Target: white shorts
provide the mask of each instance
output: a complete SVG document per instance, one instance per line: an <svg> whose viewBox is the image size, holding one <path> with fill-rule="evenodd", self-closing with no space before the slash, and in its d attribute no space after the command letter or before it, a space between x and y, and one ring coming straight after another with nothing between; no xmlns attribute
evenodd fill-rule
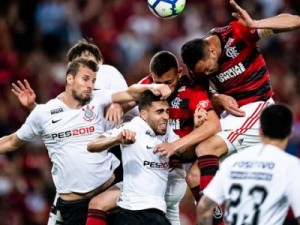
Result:
<svg viewBox="0 0 300 225"><path fill-rule="evenodd" d="M269 105L275 103L271 97L269 100L264 102L262 101L251 103L243 106L240 108L246 112L246 117L237 117L229 114L225 111L221 114L221 118L220 120L222 131L217 134L219 136L224 139L228 148L227 156L235 152L242 150L247 147L251 146L260 142L259 131L260 124L259 121L259 117L263 109Z"/></svg>
<svg viewBox="0 0 300 225"><path fill-rule="evenodd" d="M166 216L168 218L172 225L180 225L179 210L179 204L184 195L185 194L187 185L185 180L186 174L185 170L180 168L175 168L170 172L169 172L167 189L166 191L165 198L167 207Z"/></svg>

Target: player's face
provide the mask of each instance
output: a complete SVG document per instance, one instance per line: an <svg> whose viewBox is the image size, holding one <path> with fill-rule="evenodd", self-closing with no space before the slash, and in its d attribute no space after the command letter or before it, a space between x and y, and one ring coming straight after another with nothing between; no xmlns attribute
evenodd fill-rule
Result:
<svg viewBox="0 0 300 225"><path fill-rule="evenodd" d="M215 54L208 54L208 56L204 59L200 60L196 63L195 68L193 71L190 71L190 75L192 79L196 80L200 78L202 76L208 76L212 74L217 72L219 69L218 59Z"/></svg>
<svg viewBox="0 0 300 225"><path fill-rule="evenodd" d="M159 77L154 73L152 71L152 76L154 83L160 84L164 84L168 85L172 92L172 94L175 90L178 83L179 77L181 76L182 72L182 68L177 69L175 68L171 68L170 70L165 73L161 76Z"/></svg>
<svg viewBox="0 0 300 225"><path fill-rule="evenodd" d="M96 78L96 73L92 71L92 70L85 66L80 66L78 71L76 75L75 76L71 76L71 83L70 81L73 98L84 104L90 100L94 86L94 85Z"/></svg>
<svg viewBox="0 0 300 225"><path fill-rule="evenodd" d="M166 101L156 101L158 102L153 102L151 106L144 110L142 117L148 124L157 135L163 135L166 133L169 116L169 103Z"/></svg>

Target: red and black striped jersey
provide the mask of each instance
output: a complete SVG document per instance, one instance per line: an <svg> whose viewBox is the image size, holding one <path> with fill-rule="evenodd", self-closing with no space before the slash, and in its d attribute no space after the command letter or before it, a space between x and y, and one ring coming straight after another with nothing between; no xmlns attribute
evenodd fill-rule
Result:
<svg viewBox="0 0 300 225"><path fill-rule="evenodd" d="M169 113L170 117L169 122L175 133L180 137L182 137L190 133L194 128L194 113L199 104L202 108L207 111L213 108L208 97L207 88L203 86L198 84L194 84L187 76L181 76L178 83L177 87L173 95L170 96L168 100L171 106ZM153 83L153 80L151 74L146 77L142 79L139 83L144 84L149 84Z"/></svg>
<svg viewBox="0 0 300 225"><path fill-rule="evenodd" d="M209 35L217 35L221 41L222 51L219 61L220 68L218 72L211 75L210 78L215 85L219 93L227 94L235 98L240 106L253 102L260 101L264 101L270 98L274 93L272 89L268 70L262 55L257 45L259 38L257 31L257 29L251 29L242 25L242 24L236 21L229 24L228 26L220 28L215 28L210 31Z"/></svg>

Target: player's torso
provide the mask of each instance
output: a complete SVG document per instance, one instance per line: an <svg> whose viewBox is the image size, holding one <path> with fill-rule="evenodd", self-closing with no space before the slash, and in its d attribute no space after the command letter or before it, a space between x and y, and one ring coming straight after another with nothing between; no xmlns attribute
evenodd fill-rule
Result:
<svg viewBox="0 0 300 225"><path fill-rule="evenodd" d="M214 74L210 78L217 88L220 93L228 94L236 99L240 105L241 105L260 100L265 100L271 97L273 93L270 82L269 73L262 55L257 47L256 42L250 42L244 39L242 35L248 35L241 32L236 26L236 22L235 25L230 25L221 29L217 29L212 33L217 35L221 41L222 45L222 54L219 60L220 67L218 73ZM254 35L255 30L248 30L249 34Z"/></svg>
<svg viewBox="0 0 300 225"><path fill-rule="evenodd" d="M167 185L169 164L169 160L165 157L153 153L153 150L156 145L168 141L168 135L164 136L158 137L148 125L138 117L136 117L130 122L130 126L125 127L136 132L136 141L133 145L122 145L122 159L124 171L123 186L123 192L118 202L120 206L128 209L137 210L148 208L156 208L165 211L165 202L164 197Z"/></svg>
<svg viewBox="0 0 300 225"><path fill-rule="evenodd" d="M288 169L284 168L285 163L292 162L283 154L282 150L272 148L261 145L258 145L247 150L255 151L255 153L248 154L241 152L243 155L237 160L233 164L228 175L228 182L224 184L226 195L226 199L231 199L227 202L226 219L229 224L282 224L288 207L287 196L288 182L285 182L286 178L289 174Z"/></svg>
<svg viewBox="0 0 300 225"><path fill-rule="evenodd" d="M211 104L208 98L207 93L202 86L189 83L186 79L184 82L180 82L177 90L174 96L169 100L171 107L169 113L170 118L169 120L169 124L173 129L175 133L181 137L185 136L193 130L194 126L194 113L196 109L199 104L203 109L207 110L211 108Z"/></svg>

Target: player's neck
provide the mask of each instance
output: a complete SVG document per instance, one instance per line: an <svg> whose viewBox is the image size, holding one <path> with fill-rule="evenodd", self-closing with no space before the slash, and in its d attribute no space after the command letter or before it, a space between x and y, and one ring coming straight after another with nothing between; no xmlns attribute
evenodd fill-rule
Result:
<svg viewBox="0 0 300 225"><path fill-rule="evenodd" d="M217 35L214 35L210 36L206 39L209 41L210 45L214 46L215 49L218 57L220 57L222 52L222 49L221 42L218 36Z"/></svg>
<svg viewBox="0 0 300 225"><path fill-rule="evenodd" d="M82 103L80 102L71 95L73 94L69 91L66 91L64 94L64 95L58 97L58 99L59 99L66 105L71 109L78 109L82 107Z"/></svg>
<svg viewBox="0 0 300 225"><path fill-rule="evenodd" d="M273 145L283 150L284 151L287 145L288 141L288 139L287 138L282 140L277 139L273 139L266 137L262 137L262 143L264 144Z"/></svg>

